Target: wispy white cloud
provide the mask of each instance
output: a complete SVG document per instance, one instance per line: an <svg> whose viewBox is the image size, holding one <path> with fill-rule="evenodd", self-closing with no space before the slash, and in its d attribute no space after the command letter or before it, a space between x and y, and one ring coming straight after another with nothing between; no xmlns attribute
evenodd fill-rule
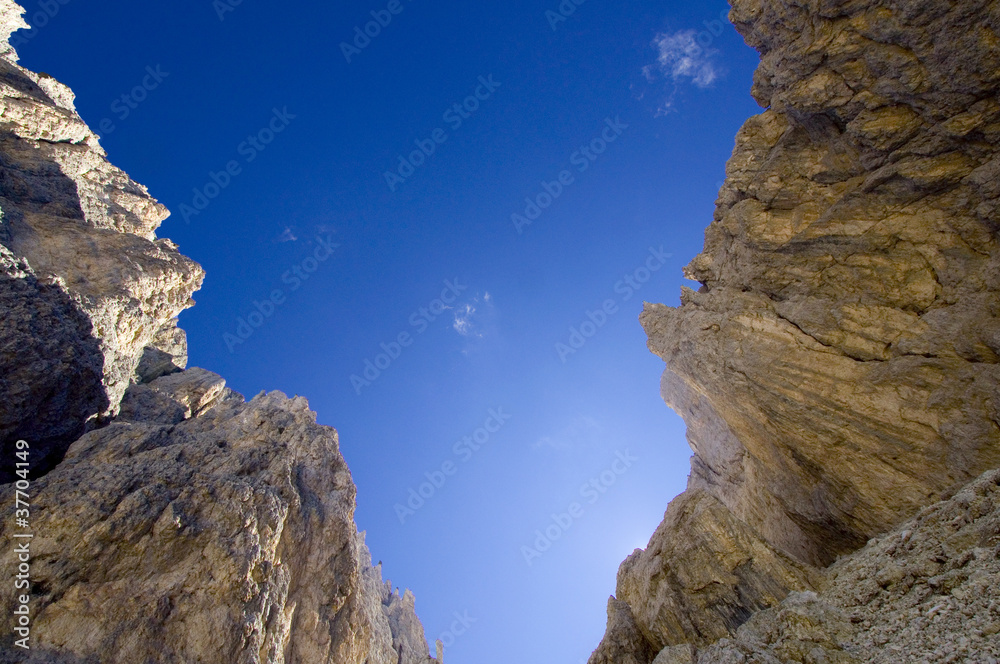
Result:
<svg viewBox="0 0 1000 664"><path fill-rule="evenodd" d="M454 313L454 320L453 327L461 336L468 336L472 333L473 327L473 318L476 312L476 308L470 304L466 303L458 308Z"/></svg>
<svg viewBox="0 0 1000 664"><path fill-rule="evenodd" d="M481 295L477 295L468 302L458 305L453 312L453 327L461 336L473 338L481 338L485 336L483 323L480 319L485 315L492 318L493 310L493 299L489 291Z"/></svg>
<svg viewBox="0 0 1000 664"><path fill-rule="evenodd" d="M294 242L298 240L295 230L291 227L286 227L282 233L276 238L275 242L281 243L288 242Z"/></svg>
<svg viewBox="0 0 1000 664"><path fill-rule="evenodd" d="M647 83L653 83L658 80L667 79L673 84L673 88L657 113L664 114L673 109L674 99L681 85L690 84L701 89L709 88L725 73L717 60L719 51L699 42L699 34L705 34L692 29L687 29L668 34L664 33L657 35L652 44L657 53L656 61L641 69Z"/></svg>
<svg viewBox="0 0 1000 664"><path fill-rule="evenodd" d="M676 82L682 82L686 79L698 87L706 88L712 85L721 75L715 58L719 51L701 46L697 40L698 32L692 29L675 32L671 34L659 34L653 42L658 51L656 66L663 74L668 75ZM647 71L647 78L651 72Z"/></svg>

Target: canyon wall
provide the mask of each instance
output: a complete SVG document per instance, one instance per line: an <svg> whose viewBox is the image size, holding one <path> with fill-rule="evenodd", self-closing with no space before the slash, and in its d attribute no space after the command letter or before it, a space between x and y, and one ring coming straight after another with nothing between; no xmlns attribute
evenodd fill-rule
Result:
<svg viewBox="0 0 1000 664"><path fill-rule="evenodd" d="M7 39L23 26L23 9L9 0L0 0L0 317L0 452L5 460L0 490L0 564L13 579L19 563L14 493L15 444L22 439L31 444L31 653L16 647L15 592L0 593L0 661L87 663L185 662L266 664L434 664L409 591L401 595L382 579L354 522L355 488L333 429L318 425L305 400L269 392L247 402L212 372L187 367L186 339L175 321L203 280L203 269L154 232L169 212L142 187L109 163L96 137L74 110L72 92L49 76L22 69Z"/></svg>
<svg viewBox="0 0 1000 664"><path fill-rule="evenodd" d="M748 43L762 54L751 92L765 110L740 130L703 250L685 270L702 288L684 289L679 308L648 304L641 317L652 350L665 361L662 396L686 420L693 456L688 490L673 502L646 550L638 550L623 563L609 613L609 630L590 664L609 662L691 661L691 651L734 636L757 612L779 605L789 592L819 591L827 581L826 567L1000 465L1000 2L994 0L733 0L730 18Z"/></svg>

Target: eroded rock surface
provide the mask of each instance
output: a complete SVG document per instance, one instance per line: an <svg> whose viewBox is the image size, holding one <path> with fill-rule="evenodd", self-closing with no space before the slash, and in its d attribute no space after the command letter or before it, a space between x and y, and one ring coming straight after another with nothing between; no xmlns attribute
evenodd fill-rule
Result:
<svg viewBox="0 0 1000 664"><path fill-rule="evenodd" d="M819 577L809 566L798 563L775 549L739 520L716 498L701 490L691 490L674 500L668 509L666 517L645 550L637 551L623 563L618 573L617 598L627 604L647 642L657 651L667 646L688 642L701 644L710 643L727 635L745 622L752 612L772 606L784 598L789 588L810 588L818 582Z"/></svg>
<svg viewBox="0 0 1000 664"><path fill-rule="evenodd" d="M9 47L0 56L0 244L6 257L0 260L0 278L5 315L0 320L1 402L8 405L0 419L0 451L9 455L13 441L27 437L36 443L35 460L41 471L51 467L76 437L114 415L147 346L158 344L157 333L188 306L204 275L199 265L179 253L170 241L156 238L155 230L168 213L146 190L108 162L96 136L74 110L72 92L49 76L33 73L17 65L17 54ZM21 8L9 0L0 0L0 33L24 27ZM48 318L53 324L43 336L22 321L41 323L40 301L47 300ZM40 352L38 336L57 351ZM34 297L30 289L44 290L44 299ZM86 377L74 385L73 373ZM33 349L22 355L19 348Z"/></svg>
<svg viewBox="0 0 1000 664"><path fill-rule="evenodd" d="M696 664L722 664L729 662L880 664L926 661L995 664L1000 658L1000 598L995 590L1000 586L1000 471L989 471L952 498L922 510L917 517L869 543L865 548L837 562L826 572L821 593L794 593L776 607L756 614L737 631L735 638L722 640L701 652Z"/></svg>
<svg viewBox="0 0 1000 664"><path fill-rule="evenodd" d="M303 398L289 399L279 393L262 394L247 403L212 373L193 368L134 388L155 394L124 418L80 438L54 470L33 484L32 555L33 660L43 663L53 653L104 663L164 662L418 664L433 663L409 591L401 598L383 585L354 523L355 489L332 428L319 426ZM0 542L4 570L16 568L12 486L5 487ZM13 594L0 597L0 634L13 635Z"/></svg>
<svg viewBox="0 0 1000 664"><path fill-rule="evenodd" d="M665 360L662 396L686 420L693 456L688 495L711 494L730 516L693 527L680 513L693 498L676 501L647 551L635 553L621 568L617 596L629 603L638 626L654 647L707 643L732 634L758 610L778 603L788 592L815 589L814 573L1000 464L1000 21L997 0L821 0L805 2L733 0L732 21L761 57L752 93L767 111L749 120L740 131L703 249L685 271L701 290L684 289L680 308L648 304L641 318L652 351ZM782 579L757 554L750 559L766 569L725 572L715 561L742 558L741 532L814 572ZM728 521L714 557L678 543Z"/></svg>
<svg viewBox="0 0 1000 664"><path fill-rule="evenodd" d="M386 585L354 523L355 488L332 428L319 426L304 399L264 393L247 402L214 373L187 365L187 343L176 319L202 281L202 269L154 232L167 213L144 189L108 163L96 137L73 110L73 94L54 79L19 68L15 51L5 44L0 49L0 359L0 450L10 460L18 438L30 442L32 458L30 568L31 651L15 647L14 592L0 594L0 663L117 664L199 662L206 664L433 664L411 593ZM13 579L19 564L14 492L10 463L0 481L0 565ZM0 38L23 26L22 9L9 0L0 0Z"/></svg>

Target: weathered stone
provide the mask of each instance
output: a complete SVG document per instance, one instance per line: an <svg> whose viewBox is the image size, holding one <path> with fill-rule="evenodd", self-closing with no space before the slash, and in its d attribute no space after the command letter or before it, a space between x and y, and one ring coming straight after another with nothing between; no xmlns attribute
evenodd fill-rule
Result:
<svg viewBox="0 0 1000 664"><path fill-rule="evenodd" d="M177 320L173 319L157 331L150 343L144 349L136 370L137 381L147 383L165 375L183 370L187 367L188 354L186 333L177 326Z"/></svg>
<svg viewBox="0 0 1000 664"><path fill-rule="evenodd" d="M610 597L607 609L608 622L607 636L588 660L588 664L648 664L655 656L658 650L647 641L636 621L629 606L626 602Z"/></svg>
<svg viewBox="0 0 1000 664"><path fill-rule="evenodd" d="M63 352L47 354L50 359L60 356L61 368L44 378L46 391L9 381L0 397L9 406L0 429L0 451L7 455L17 437L31 437L37 446L38 471L48 470L77 435L113 416L147 346L157 343L156 334L192 302L191 295L200 285L203 271L167 240L156 239L154 231L168 213L143 188L107 162L98 140L74 110L72 92L49 76L32 73L16 65L16 53L10 48L0 54L0 246L22 267L12 272L5 258L4 279L28 279L77 313L63 316L68 323L54 325L48 343L57 344ZM0 348L16 348L37 345L27 329L5 316L0 321ZM13 354L2 357L8 375L23 377L41 368L32 354ZM8 0L0 0L0 34L23 26L22 9ZM99 382L91 381L95 339L102 357ZM31 305L11 301L11 312L26 312ZM74 370L86 378L75 385L71 384ZM23 293L26 286L10 285L3 288Z"/></svg>
<svg viewBox="0 0 1000 664"><path fill-rule="evenodd" d="M645 640L658 651L665 647L688 643L706 645L733 632L748 619L753 611L773 606L784 598L790 588L802 589L814 587L821 579L814 571L777 551L748 526L740 521L721 503L707 492L692 489L674 500L668 508L665 518L645 550L638 550L623 563L619 571L616 597L628 605Z"/></svg>
<svg viewBox="0 0 1000 664"><path fill-rule="evenodd" d="M318 426L304 399L264 393L247 403L216 374L197 368L187 370L186 339L175 320L202 279L202 269L153 233L167 213L145 190L107 162L95 136L73 110L73 93L50 77L18 67L16 53L5 44L0 50L0 365L0 452L12 460L14 442L23 437L31 448L31 651L13 645L17 593L0 593L0 662L86 664L202 662L206 664L432 664L410 592L396 593L383 580L354 524L355 489L332 428ZM14 484L0 485L0 567L14 571L19 563ZM0 0L0 38L23 26L22 9L9 0ZM10 463L0 481L14 480Z"/></svg>
<svg viewBox="0 0 1000 664"><path fill-rule="evenodd" d="M686 645L671 646L663 648L653 661L653 664L695 664L695 648L687 643Z"/></svg>
<svg viewBox="0 0 1000 664"><path fill-rule="evenodd" d="M117 421L157 422L163 424L175 424L199 414L230 394L225 387L225 380L213 373L199 368L194 368L187 371L162 376L148 384L135 384L126 392Z"/></svg>
<svg viewBox="0 0 1000 664"><path fill-rule="evenodd" d="M391 648L396 642L407 648L406 664L425 664L431 659L413 610L413 594L388 596L379 579L373 583L369 556L353 522L355 489L332 429L317 425L303 398L288 399L279 393L263 394L248 403L223 388L221 378L197 368L159 379L147 387L189 411L188 419L160 424L161 410L153 412L153 421L117 422L78 439L57 468L32 484L32 642L40 662L54 652L111 664L153 661L249 662L399 664ZM4 569L16 567L13 484L4 488L0 544ZM14 594L0 597L0 632L11 647Z"/></svg>
<svg viewBox="0 0 1000 664"><path fill-rule="evenodd" d="M0 449L12 459L14 450L8 442L26 438L38 446L32 456L37 468L48 469L60 460L65 441L74 439L83 433L86 425L97 413L107 411L109 404L102 384L104 359L99 340L93 334L92 322L59 285L40 280L23 259L17 259L0 243L0 309L4 313L0 322L0 427L0 441L8 441ZM12 465L4 464L0 469L0 483L14 480Z"/></svg>
<svg viewBox="0 0 1000 664"><path fill-rule="evenodd" d="M724 664L730 662L768 662L776 664L896 664L900 662L942 662L953 661L986 663L1000 659L1000 605L995 594L1000 580L1000 471L989 471L950 499L924 509L918 516L834 564L826 573L822 592L794 593L774 608L757 613L730 638L720 640L699 653L698 664Z"/></svg>
<svg viewBox="0 0 1000 664"><path fill-rule="evenodd" d="M823 0L801 3L733 0L732 20L748 42L762 53L752 92L765 111L741 129L701 254L686 268L686 276L703 284L697 292L683 288L680 308L647 305L641 317L652 350L666 362L661 388L665 401L685 418L694 455L688 495L714 495L731 515L708 521L725 525L716 557L679 545L656 558L650 551L633 554L619 573L619 599L625 599L647 640L657 645L686 641L701 645L728 636L724 661L770 661L793 655L757 652L749 641L731 641L741 623L797 587L773 577L769 595L757 592L760 570L733 575L712 562L742 552L728 541L747 528L771 549L805 566L824 567L1000 463L1000 92L1000 3L990 0L944 3L921 0ZM661 540L680 542L698 530L668 510ZM708 589L727 600L715 605L690 601ZM688 584L665 583L683 572L700 581ZM666 600L662 587L689 588Z"/></svg>

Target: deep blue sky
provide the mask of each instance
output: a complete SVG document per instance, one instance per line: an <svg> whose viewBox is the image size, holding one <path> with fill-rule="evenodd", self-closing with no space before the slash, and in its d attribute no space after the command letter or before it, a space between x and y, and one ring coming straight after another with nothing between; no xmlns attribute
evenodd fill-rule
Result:
<svg viewBox="0 0 1000 664"><path fill-rule="evenodd" d="M357 520L388 579L414 590L429 640L448 634L456 612L475 620L446 651L449 664L582 663L600 640L619 562L651 536L671 498L683 489L690 461L682 422L664 406L657 391L663 363L648 352L637 318L644 300L677 304L683 266L699 251L737 129L757 108L748 93L756 57L729 25L712 24L727 7L720 1L587 0L553 30L544 12L559 9L559 0L510 0L484 3L400 1L401 12L348 64L339 46L389 1L280 3L275 0L245 0L220 20L211 0L70 2L20 47L22 65L54 76L76 90L78 111L101 136L111 159L175 212L160 229L209 273L196 307L182 315L193 365L215 370L249 398L265 389L307 396L321 423L335 426L358 487ZM392 192L383 175L437 130L440 141L431 156ZM511 218L565 171L562 195L519 234ZM352 378L402 334L410 343L371 384L356 390ZM396 507L441 467L454 472L402 525ZM230 161L236 176L187 224L181 213ZM271 314L241 345L225 340L276 289L281 291ZM460 125L443 113L491 77L498 85ZM476 450L457 442L488 424L492 408L508 419ZM261 152L246 140L269 126L276 110L296 116L273 120L282 131ZM525 551L548 526L561 537L527 565ZM556 344L571 344L571 327L595 334L563 362ZM602 135L615 138L593 161L576 151ZM656 272L643 273L651 249L671 255ZM459 293L447 310L435 305L448 279ZM584 323L609 300L605 324L592 329ZM649 281L629 297L628 276ZM328 259L325 254L315 238L340 245ZM316 270L296 288L295 270ZM607 118L629 127L605 131ZM147 76L147 67L167 74L160 80ZM582 488L594 477L602 490ZM41 9L28 1L29 19Z"/></svg>

